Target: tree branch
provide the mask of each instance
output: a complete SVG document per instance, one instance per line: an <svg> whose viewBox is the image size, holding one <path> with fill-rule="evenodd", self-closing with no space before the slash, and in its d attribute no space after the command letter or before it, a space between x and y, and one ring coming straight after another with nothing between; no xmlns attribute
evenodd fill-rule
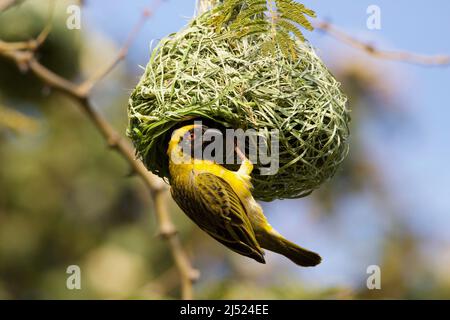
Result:
<svg viewBox="0 0 450 320"><path fill-rule="evenodd" d="M36 39L21 43L14 43L0 42L0 54L16 63L21 70L28 70L49 86L77 102L78 106L84 111L111 148L118 152L130 165L134 172L141 177L152 196L155 214L158 222L159 233L167 242L181 279L182 299L193 299L192 284L200 275L192 266L182 246L170 216L167 206L167 186L161 179L147 170L141 161L136 160L134 149L110 124L101 114L97 112L89 98L90 88L108 72L99 72L102 76L95 76L85 84L78 85L56 74L44 66L35 58L34 51L35 46L41 44ZM127 49L119 55L119 59L105 69L109 71L126 55ZM134 36L130 36L124 47L129 47ZM148 17L150 11L146 11L142 17ZM133 33L137 33L140 27L134 29ZM142 27L142 21L137 25Z"/></svg>
<svg viewBox="0 0 450 320"><path fill-rule="evenodd" d="M404 62L414 64L429 66L446 66L450 65L450 55L425 55L402 51L390 51L378 49L373 45L359 40L347 34L328 22L316 20L313 23L314 28L322 31L337 39L338 40L377 58L387 60Z"/></svg>

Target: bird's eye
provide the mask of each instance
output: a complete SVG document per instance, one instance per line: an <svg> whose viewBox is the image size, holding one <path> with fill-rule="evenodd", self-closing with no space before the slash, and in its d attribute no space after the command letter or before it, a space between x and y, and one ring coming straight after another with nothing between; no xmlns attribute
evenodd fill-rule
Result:
<svg viewBox="0 0 450 320"><path fill-rule="evenodd" d="M195 134L192 132L187 132L184 137L183 140L189 141L193 141L195 138Z"/></svg>
<svg viewBox="0 0 450 320"><path fill-rule="evenodd" d="M192 130L191 132L188 132L186 136L187 140L192 141L195 139L195 134Z"/></svg>

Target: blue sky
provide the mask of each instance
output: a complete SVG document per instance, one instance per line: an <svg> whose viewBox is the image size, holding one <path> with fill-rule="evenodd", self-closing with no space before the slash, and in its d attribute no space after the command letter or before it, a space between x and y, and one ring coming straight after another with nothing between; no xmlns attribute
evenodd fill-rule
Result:
<svg viewBox="0 0 450 320"><path fill-rule="evenodd" d="M450 244L450 147L450 68L430 68L395 62L374 61L382 72L386 69L386 81L397 78L402 88L398 98L405 106L412 125L407 129L387 133L368 122L364 138L372 156L378 161L393 197L413 227L430 242L423 245L432 247L435 256L439 256L442 243ZM361 194L358 198L348 199L339 210L345 218L333 226L312 221L310 217L301 213L308 210L308 200L296 200L271 203L264 206L274 224L284 233L307 247L315 248L327 258L327 263L311 271L301 271L299 275L326 284L337 284L352 285L365 275L365 267L377 262L378 238L385 222L381 220L379 210L371 195ZM393 50L398 49L426 54L443 53L450 54L450 18L450 1L442 0L419 1L393 0L344 0L336 1L304 0L305 4L316 11L319 17L330 21L352 35L386 49ZM138 36L127 59L127 65L137 76L142 72L138 65L145 65L148 59L150 42L180 29L194 13L194 0L166 0ZM123 42L144 7L152 1L92 0L83 12L83 21L90 28L99 30L119 44ZM326 61L332 61L336 52L360 53L341 44L328 36L315 32L306 35ZM381 8L382 29L373 31L366 28L367 7L374 4ZM292 230L292 225L306 225L305 230Z"/></svg>

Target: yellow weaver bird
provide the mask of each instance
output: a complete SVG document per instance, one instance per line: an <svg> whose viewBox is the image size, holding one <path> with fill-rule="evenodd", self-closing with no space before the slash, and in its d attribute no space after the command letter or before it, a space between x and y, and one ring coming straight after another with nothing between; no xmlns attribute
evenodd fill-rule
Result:
<svg viewBox="0 0 450 320"><path fill-rule="evenodd" d="M215 239L237 253L252 258L261 263L265 263L263 248L284 255L298 265L306 267L315 266L321 262L321 257L317 254L300 247L282 237L268 222L260 206L254 199L251 193L252 187L250 177L254 165L236 148L237 155L242 159L242 163L238 171L231 171L209 160L195 159L184 152L187 143L193 146L196 138L195 134L201 125L188 125L174 131L168 146L170 180L172 197L179 206L193 222Z"/></svg>

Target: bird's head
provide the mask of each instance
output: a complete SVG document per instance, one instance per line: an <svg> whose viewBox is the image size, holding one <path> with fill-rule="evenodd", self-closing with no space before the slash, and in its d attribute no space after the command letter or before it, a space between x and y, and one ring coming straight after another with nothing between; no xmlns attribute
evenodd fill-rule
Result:
<svg viewBox="0 0 450 320"><path fill-rule="evenodd" d="M192 158L195 148L202 148L202 134L207 130L206 126L198 124L193 124L184 126L175 130L172 134L167 152L168 156L172 159L176 156L181 157L184 150L184 153L189 152L189 157Z"/></svg>

